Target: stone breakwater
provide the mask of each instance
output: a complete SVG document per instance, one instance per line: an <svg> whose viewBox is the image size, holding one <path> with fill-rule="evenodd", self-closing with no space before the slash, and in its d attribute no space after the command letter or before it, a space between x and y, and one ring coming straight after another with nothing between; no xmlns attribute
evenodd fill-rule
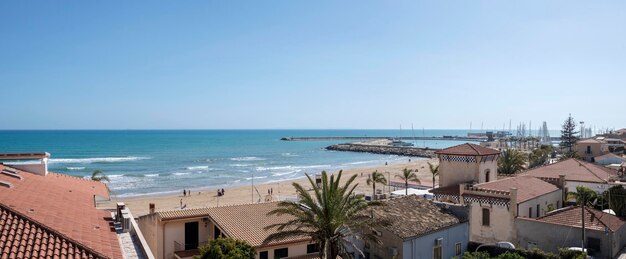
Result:
<svg viewBox="0 0 626 259"><path fill-rule="evenodd" d="M438 149L431 149L407 147L399 147L384 145L372 145L353 143L346 143L344 144L337 144L326 147L327 150L339 151L360 152L379 154L399 155L403 156L424 157L428 158L432 158L436 157L435 152Z"/></svg>

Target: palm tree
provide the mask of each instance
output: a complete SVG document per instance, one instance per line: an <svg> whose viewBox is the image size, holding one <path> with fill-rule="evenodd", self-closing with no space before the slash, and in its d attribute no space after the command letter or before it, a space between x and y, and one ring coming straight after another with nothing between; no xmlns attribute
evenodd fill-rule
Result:
<svg viewBox="0 0 626 259"><path fill-rule="evenodd" d="M371 207L382 205L378 202L366 202L362 195L356 195L354 191L358 184L352 185L357 175L349 178L344 184L340 185L342 171L338 172L336 179L334 174L329 177L323 170L322 175L322 184L318 187L315 182L308 174L306 175L313 190L312 196L304 187L297 183L292 184L296 190L300 202L288 201L282 201L278 203L278 207L267 214L268 216L277 215L290 215L294 218L286 222L273 224L265 228L267 230L275 228L277 231L266 238L263 243L274 241L283 241L288 238L300 238L304 236L309 237L320 247L320 258L328 259L340 257L345 258L353 258L346 250L350 248L356 249L363 257L363 252L354 244L352 240L366 240L382 244L377 236L373 234L373 228L386 225L385 220L377 220L372 217Z"/></svg>
<svg viewBox="0 0 626 259"><path fill-rule="evenodd" d="M584 202L585 206L587 206L594 207L596 206L594 206L598 199L598 194L590 188L581 186L577 186L576 188L576 192L569 192L568 195L568 200L571 199L575 199L577 204L578 205L582 205Z"/></svg>
<svg viewBox="0 0 626 259"><path fill-rule="evenodd" d="M432 179L433 189L435 188L435 184L436 176L440 175L439 174L439 165L435 166L429 162L426 163L430 166L429 167L430 172L432 175Z"/></svg>
<svg viewBox="0 0 626 259"><path fill-rule="evenodd" d="M506 149L502 154L502 155L498 161L498 172L501 174L515 174L521 171L525 168L526 160L527 156L521 152L517 150L513 149Z"/></svg>
<svg viewBox="0 0 626 259"><path fill-rule="evenodd" d="M372 185L373 191L372 200L375 200L376 198L376 183L379 183L385 185L387 184L387 180L384 176L383 173L380 173L376 170L369 175L367 181L366 180L367 185Z"/></svg>
<svg viewBox="0 0 626 259"><path fill-rule="evenodd" d="M99 182L105 182L103 181L109 182L111 182L110 181L107 175L106 176L103 172L99 170L96 170L92 172L91 180Z"/></svg>
<svg viewBox="0 0 626 259"><path fill-rule="evenodd" d="M405 183L405 191L406 189L405 195L408 195L408 181L413 181L419 183L421 183L422 182L418 179L416 174L414 173L417 172L417 168L415 171L411 169L405 168L403 170L403 174L401 175L396 175L396 177L402 179Z"/></svg>

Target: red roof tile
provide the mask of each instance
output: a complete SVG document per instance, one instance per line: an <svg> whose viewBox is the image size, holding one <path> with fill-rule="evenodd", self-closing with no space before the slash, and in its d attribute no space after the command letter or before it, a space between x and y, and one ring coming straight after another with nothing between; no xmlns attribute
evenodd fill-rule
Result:
<svg viewBox="0 0 626 259"><path fill-rule="evenodd" d="M511 177L485 183L474 185L474 187L484 190L492 190L509 192L511 188L517 188L517 202L520 203L559 190L559 187L534 177L528 176L518 176L516 177Z"/></svg>
<svg viewBox="0 0 626 259"><path fill-rule="evenodd" d="M111 258L121 258L122 254L117 235L111 228L111 213L94 207L94 195L108 197L106 184L50 172L47 176L37 175L13 168L23 179L18 179L8 175L0 174L0 181L11 183L12 187L0 186L0 203L24 215L46 227L55 231L71 239L92 250ZM44 233L33 237L35 244L34 250L50 249L46 240L48 235ZM8 166L0 164L0 171Z"/></svg>
<svg viewBox="0 0 626 259"><path fill-rule="evenodd" d="M536 177L559 178L559 175L565 175L566 181L591 182L594 183L604 183L608 181L611 176L615 176L616 172L610 169L598 165L571 158L556 163L540 167L521 173L521 175L528 175Z"/></svg>
<svg viewBox="0 0 626 259"><path fill-rule="evenodd" d="M585 207L585 229L604 231L607 227L610 232L615 232L621 229L626 223L626 221L616 216L593 209ZM578 206L574 207L569 207L557 210L549 213L543 216L532 220L548 223L568 226L582 228L582 209Z"/></svg>
<svg viewBox="0 0 626 259"><path fill-rule="evenodd" d="M21 258L42 257L50 255L56 258L66 258L70 257L79 258L105 258L106 256L95 251L68 237L29 218L29 217L18 212L0 203L0 250L3 254L3 258ZM37 245L43 243L45 246Z"/></svg>
<svg viewBox="0 0 626 259"><path fill-rule="evenodd" d="M502 153L495 149L485 147L469 143L465 143L460 145L459 145L440 150L434 153L439 154L452 155L469 156L473 156L496 155Z"/></svg>

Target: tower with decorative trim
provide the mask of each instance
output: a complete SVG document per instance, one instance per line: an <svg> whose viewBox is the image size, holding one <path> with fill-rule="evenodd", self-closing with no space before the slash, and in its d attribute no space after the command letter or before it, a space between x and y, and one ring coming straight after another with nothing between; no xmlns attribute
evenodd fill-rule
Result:
<svg viewBox="0 0 626 259"><path fill-rule="evenodd" d="M439 159L439 187L444 187L458 185L464 183L482 183L497 180L497 161L501 151L469 143L465 143L435 152Z"/></svg>

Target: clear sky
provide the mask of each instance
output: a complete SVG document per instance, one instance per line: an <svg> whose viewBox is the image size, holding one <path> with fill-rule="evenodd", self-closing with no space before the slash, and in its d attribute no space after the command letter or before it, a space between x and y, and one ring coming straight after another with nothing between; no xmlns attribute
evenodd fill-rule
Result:
<svg viewBox="0 0 626 259"><path fill-rule="evenodd" d="M576 119L600 127L626 127L624 108L626 84L626 1L248 1L0 1L0 67L1 129L292 128L395 128L414 124L416 128L468 128L473 121L473 127L502 128L503 124L532 121L533 129L546 120L550 128L557 129L570 112Z"/></svg>

